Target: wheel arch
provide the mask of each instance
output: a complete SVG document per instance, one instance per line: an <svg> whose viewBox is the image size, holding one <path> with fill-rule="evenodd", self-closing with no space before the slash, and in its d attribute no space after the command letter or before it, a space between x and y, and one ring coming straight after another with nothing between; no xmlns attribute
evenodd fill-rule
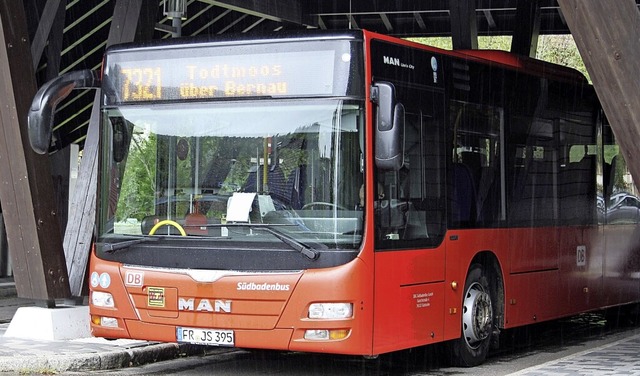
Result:
<svg viewBox="0 0 640 376"><path fill-rule="evenodd" d="M473 264L479 264L494 277L489 279L491 286L491 292L496 299L496 307L494 307L494 311L495 325L499 328L504 328L505 316L505 298L504 277L501 265L497 257L493 251L487 250L483 250L476 254L471 261L467 269L468 274Z"/></svg>

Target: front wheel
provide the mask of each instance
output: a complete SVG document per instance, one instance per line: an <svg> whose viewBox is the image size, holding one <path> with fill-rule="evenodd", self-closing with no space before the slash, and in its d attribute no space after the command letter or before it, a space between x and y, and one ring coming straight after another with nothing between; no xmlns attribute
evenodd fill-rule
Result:
<svg viewBox="0 0 640 376"><path fill-rule="evenodd" d="M464 294L462 305L462 319L461 338L449 342L449 354L451 362L454 366L471 367L483 363L489 351L494 324L493 303L495 299L492 295L487 271L479 264L473 264L470 269L465 281Z"/></svg>

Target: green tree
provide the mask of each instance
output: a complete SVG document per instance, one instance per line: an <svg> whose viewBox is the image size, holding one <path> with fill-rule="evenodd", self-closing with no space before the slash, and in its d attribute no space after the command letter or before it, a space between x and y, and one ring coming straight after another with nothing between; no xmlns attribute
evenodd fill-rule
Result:
<svg viewBox="0 0 640 376"><path fill-rule="evenodd" d="M536 58L553 63L569 67L576 69L585 75L589 79L587 71L576 45L572 35L548 35L540 36L537 51Z"/></svg>
<svg viewBox="0 0 640 376"><path fill-rule="evenodd" d="M156 158L157 138L155 134L147 135L134 134L131 141L128 157L121 163L126 163L126 167L122 182L117 209L116 221L120 221L130 218L136 218L140 221L145 215L154 213L155 182L156 172Z"/></svg>

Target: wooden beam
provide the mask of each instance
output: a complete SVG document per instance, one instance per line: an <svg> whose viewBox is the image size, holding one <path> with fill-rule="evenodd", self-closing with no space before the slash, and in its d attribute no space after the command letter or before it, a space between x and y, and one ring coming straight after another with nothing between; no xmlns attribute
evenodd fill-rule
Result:
<svg viewBox="0 0 640 376"><path fill-rule="evenodd" d="M443 12L450 9L450 0L431 0L427 1L405 0L383 1L359 0L352 0L350 1L313 1L313 8L308 10L313 14L330 14L359 13L385 13L389 14L398 13L408 13L421 12L429 13L434 11L439 12Z"/></svg>
<svg viewBox="0 0 640 376"><path fill-rule="evenodd" d="M317 16L317 26L321 29L323 30L327 30L327 27L322 18L322 16Z"/></svg>
<svg viewBox="0 0 640 376"><path fill-rule="evenodd" d="M55 199L62 238L66 229L66 224L68 221L70 165L70 161L68 155L70 146L51 155L50 160ZM45 74L43 82L48 81L58 76L60 72L61 58L66 11L67 0L60 0L53 22L48 33L48 42L45 47L45 59L46 63ZM34 71L38 70L37 64L41 60L39 56L40 53L36 53L38 57L33 59L34 67ZM34 56L35 37L31 47L32 57ZM38 26L39 31L43 23L42 22ZM53 1L49 0L47 6ZM45 13L48 11L45 5ZM37 38L38 32L35 33Z"/></svg>
<svg viewBox="0 0 640 376"><path fill-rule="evenodd" d="M276 21L282 22L283 21L303 25L303 6L301 0L223 0L219 1L215 0L199 0L202 2L237 11L251 15Z"/></svg>
<svg viewBox="0 0 640 376"><path fill-rule="evenodd" d="M54 196L48 157L35 154L31 149L28 139L26 116L36 89L24 4L13 0L0 0L0 188L0 197L6 226L9 249L18 296L43 301L50 305L55 303L55 299L70 297L70 293Z"/></svg>
<svg viewBox="0 0 640 376"><path fill-rule="evenodd" d="M390 21L388 16L384 13L381 13L380 16L381 19L384 24L386 29L389 33L393 31L393 27Z"/></svg>
<svg viewBox="0 0 640 376"><path fill-rule="evenodd" d="M559 4L579 50L599 98L636 184L640 181L640 161L637 157L640 153L640 89L640 82L637 78L640 67L640 50L637 45L640 38L640 13L634 0L616 0L614 6L612 1L592 0L558 0Z"/></svg>
<svg viewBox="0 0 640 376"><path fill-rule="evenodd" d="M511 47L511 52L530 57L535 57L540 29L541 13L540 11L539 0L520 0L517 4L513 37Z"/></svg>
<svg viewBox="0 0 640 376"><path fill-rule="evenodd" d="M423 18L419 12L413 12L414 18L419 27L419 28L421 31L425 31L426 30L426 26L425 22Z"/></svg>
<svg viewBox="0 0 640 376"><path fill-rule="evenodd" d="M35 70L39 62L45 47L51 29L60 8L62 0L47 0L35 35L31 45L31 51L33 66L34 70ZM64 9L64 4L62 4L62 5Z"/></svg>
<svg viewBox="0 0 640 376"><path fill-rule="evenodd" d="M66 14L65 9L67 0L62 0L58 8L57 13L49 34L49 42L46 48L46 58L47 62L46 73L46 79L47 81L57 77L60 71L60 61L63 42L64 27Z"/></svg>
<svg viewBox="0 0 640 376"><path fill-rule="evenodd" d="M483 10L488 27L489 30L492 30L496 28L496 23L492 15L490 10Z"/></svg>
<svg viewBox="0 0 640 376"><path fill-rule="evenodd" d="M360 29L360 28L357 21L353 15L351 14L347 14L346 17L348 21L349 29Z"/></svg>
<svg viewBox="0 0 640 376"><path fill-rule="evenodd" d="M96 213L96 193L98 177L98 153L99 135L100 103L101 96L99 90L95 96L81 163L79 170L76 188L72 197L68 223L64 238L64 247L67 263L71 292L73 296L82 296L85 280L85 276L90 252ZM129 42L136 40L147 40L151 38L155 24L155 17L158 5L144 0L118 0L115 6L107 42L107 46L118 43Z"/></svg>
<svg viewBox="0 0 640 376"><path fill-rule="evenodd" d="M453 49L478 49L478 32L476 14L476 4L475 0L451 0L449 4L451 24L451 32Z"/></svg>

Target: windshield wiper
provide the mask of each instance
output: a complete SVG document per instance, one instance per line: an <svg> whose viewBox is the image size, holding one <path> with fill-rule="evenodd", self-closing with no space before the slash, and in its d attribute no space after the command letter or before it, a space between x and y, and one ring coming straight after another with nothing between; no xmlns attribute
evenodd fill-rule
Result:
<svg viewBox="0 0 640 376"><path fill-rule="evenodd" d="M229 223L225 224L208 225L207 227L248 227L255 230L263 230L270 233L293 249L301 253L310 259L315 260L319 257L319 253L315 250L294 238L280 231L276 230L272 224L262 224L240 223ZM283 224L279 226L294 226L296 225Z"/></svg>
<svg viewBox="0 0 640 376"><path fill-rule="evenodd" d="M112 253L118 250L124 249L136 244L147 242L151 242L158 241L161 237L142 237L137 239L121 241L113 243L101 243L102 250L108 253Z"/></svg>
<svg viewBox="0 0 640 376"><path fill-rule="evenodd" d="M300 242L294 238L272 228L267 225L263 227L257 227L256 229L260 230L264 230L270 233L283 242L304 255L313 260L318 259L319 253L313 249Z"/></svg>
<svg viewBox="0 0 640 376"><path fill-rule="evenodd" d="M267 224L233 223L229 223L227 224L221 224L207 225L207 227L248 227L255 230L263 230L273 235L288 246L304 255L313 261L319 257L319 253L315 250L292 237L284 233L273 228L274 225ZM112 243L97 243L101 245L103 251L107 253L112 253L119 250L128 248L136 244L158 241L161 237L155 236L157 237L145 237ZM285 227L290 225L281 225Z"/></svg>

